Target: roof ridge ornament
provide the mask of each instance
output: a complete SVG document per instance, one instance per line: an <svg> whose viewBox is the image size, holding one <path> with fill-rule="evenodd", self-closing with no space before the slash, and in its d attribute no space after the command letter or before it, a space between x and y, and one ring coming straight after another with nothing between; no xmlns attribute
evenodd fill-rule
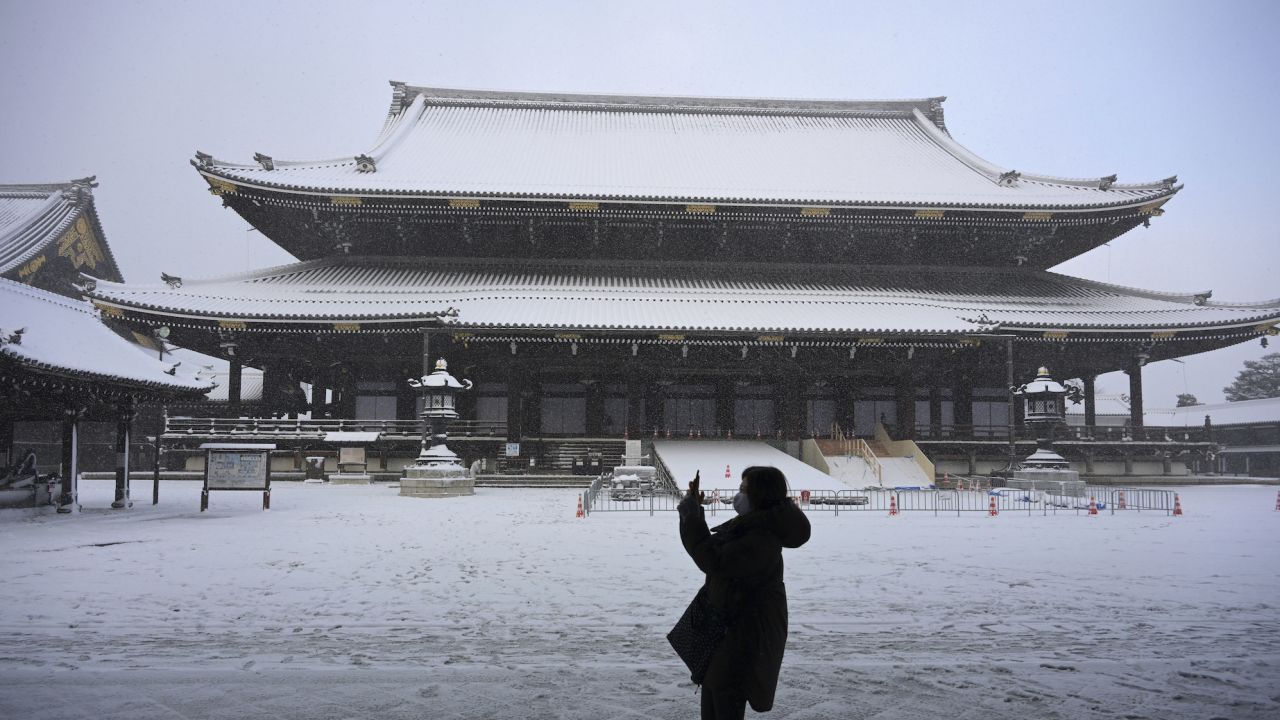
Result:
<svg viewBox="0 0 1280 720"><path fill-rule="evenodd" d="M376 164L373 158L364 154L355 156L356 168L357 171L363 173L371 173L376 172Z"/></svg>
<svg viewBox="0 0 1280 720"><path fill-rule="evenodd" d="M262 165L264 170L271 171L275 169L274 163L272 158L264 154L255 152L254 157L253 155L255 161Z"/></svg>
<svg viewBox="0 0 1280 720"><path fill-rule="evenodd" d="M1100 178L1098 188L1100 190L1108 190L1115 184L1118 178L1118 174L1113 174Z"/></svg>
<svg viewBox="0 0 1280 720"><path fill-rule="evenodd" d="M947 99L945 95L929 98L929 114L936 126L944 132L948 132L945 124L944 111L942 103Z"/></svg>
<svg viewBox="0 0 1280 720"><path fill-rule="evenodd" d="M162 271L161 274L161 280L167 284L170 288L175 289L182 287L182 278L179 276L170 275Z"/></svg>
<svg viewBox="0 0 1280 720"><path fill-rule="evenodd" d="M76 204L82 204L88 200L91 196L91 189L97 187L96 176L88 176L88 177L72 180L68 186L63 189L62 194L63 199Z"/></svg>
<svg viewBox="0 0 1280 720"><path fill-rule="evenodd" d="M998 185L1006 187L1015 187L1021 175L1020 171L1010 170L999 175Z"/></svg>
<svg viewBox="0 0 1280 720"><path fill-rule="evenodd" d="M1163 190L1171 190L1177 183L1178 178L1177 175L1173 175L1162 180L1161 182Z"/></svg>
<svg viewBox="0 0 1280 720"><path fill-rule="evenodd" d="M197 150L195 154L195 162L198 168L209 168L213 163L213 155Z"/></svg>

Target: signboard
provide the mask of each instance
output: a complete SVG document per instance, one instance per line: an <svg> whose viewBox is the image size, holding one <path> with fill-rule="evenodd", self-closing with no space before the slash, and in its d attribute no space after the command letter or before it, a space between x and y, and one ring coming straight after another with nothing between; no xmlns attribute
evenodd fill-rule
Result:
<svg viewBox="0 0 1280 720"><path fill-rule="evenodd" d="M339 450L338 465L344 465L351 464L364 466L366 463L366 457L365 448L361 447L341 447Z"/></svg>
<svg viewBox="0 0 1280 720"><path fill-rule="evenodd" d="M265 490L267 486L267 453L262 451L209 450L207 463L207 490Z"/></svg>
<svg viewBox="0 0 1280 720"><path fill-rule="evenodd" d="M263 493L263 510L270 509L270 474L269 457L274 445L254 444L239 445L216 443L208 443L200 447L206 450L204 486L201 495L201 512L208 508L210 491L259 491Z"/></svg>
<svg viewBox="0 0 1280 720"><path fill-rule="evenodd" d="M519 457L520 453L520 443L516 442L508 442L506 445L506 457Z"/></svg>

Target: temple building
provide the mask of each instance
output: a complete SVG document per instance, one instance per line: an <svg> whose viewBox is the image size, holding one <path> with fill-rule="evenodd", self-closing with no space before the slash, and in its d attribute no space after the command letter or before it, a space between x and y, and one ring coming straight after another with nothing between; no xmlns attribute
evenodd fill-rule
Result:
<svg viewBox="0 0 1280 720"><path fill-rule="evenodd" d="M62 184L0 186L0 507L57 504L62 511L76 505L77 481L83 466L82 434L105 430L111 446L108 456L88 460L117 471L114 507L125 507L130 503L128 473L134 416L143 404L202 398L215 384L146 349L155 338L103 323L98 310L82 299L76 284L84 279L120 282L122 278L105 239L92 201L93 177Z"/></svg>
<svg viewBox="0 0 1280 720"><path fill-rule="evenodd" d="M192 164L213 195L299 261L230 277L194 279L186 267L158 284L128 284L102 277L87 292L104 314L141 333L167 327L174 343L232 362L228 403L238 402L237 367L263 368L263 403L274 415L385 423L391 454L412 455L416 398L405 380L423 373L425 357L447 356L455 375L477 381L461 409L463 431L496 438L460 451L469 461L500 454L499 442L613 447L624 438L733 436L791 440L840 432L869 437L879 422L895 437L914 439L944 467L978 472L1008 459L1022 432L1010 391L1046 365L1058 379L1080 378L1085 392L1085 431L1057 447L1070 461L1159 462L1205 449L1191 440L1176 444L1142 434L1142 366L1150 362L1212 350L1277 332L1280 301L1249 304L1216 303L1209 292L1166 292L1116 286L1054 273L1048 269L1157 220L1181 187L1175 177L1126 184L1113 175L1073 180L994 165L959 145L947 131L942 98L890 101L818 101L552 94L436 89L395 83L386 122L374 142L350 157L295 162L256 152L251 163L232 163L198 152ZM1131 435L1114 441L1092 437L1095 376L1119 369L1130 374ZM302 381L314 388L308 400L294 391Z"/></svg>

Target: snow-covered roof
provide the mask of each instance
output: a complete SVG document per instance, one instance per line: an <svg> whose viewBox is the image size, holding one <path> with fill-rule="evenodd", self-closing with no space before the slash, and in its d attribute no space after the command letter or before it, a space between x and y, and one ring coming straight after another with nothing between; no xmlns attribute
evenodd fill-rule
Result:
<svg viewBox="0 0 1280 720"><path fill-rule="evenodd" d="M97 311L90 304L0 278L0 355L31 370L90 381L103 381L170 392L191 393L205 392L213 387L213 382L196 376L173 361L165 362L146 350L124 339L102 322Z"/></svg>
<svg viewBox="0 0 1280 720"><path fill-rule="evenodd" d="M1200 427L1204 425L1205 416L1209 416L1213 426L1280 422L1280 397L1261 399L1197 405L1169 409L1151 410L1144 412L1144 423L1151 425L1182 427Z"/></svg>
<svg viewBox="0 0 1280 720"><path fill-rule="evenodd" d="M92 203L91 191L94 186L92 177L66 183L48 184L0 185L0 274L15 280L26 281L28 275L38 271L38 267L29 267L29 262L45 253L51 243L64 240L54 252L70 259L78 270L109 279L122 279L101 231Z"/></svg>
<svg viewBox="0 0 1280 720"><path fill-rule="evenodd" d="M597 329L680 331L957 334L1005 329L1138 332L1247 326L1280 320L1280 301L1253 305L1214 303L1194 294L1162 294L1082 280L1050 272L1021 269L925 267L679 264L573 261L434 259L340 256L208 280L184 280L178 287L99 282L88 294L99 304L188 319L270 322L415 322L442 316L456 328Z"/></svg>
<svg viewBox="0 0 1280 720"><path fill-rule="evenodd" d="M1084 210L1148 204L1177 192L1176 178L1136 184L1115 183L1115 176L1068 180L988 163L955 142L942 122L942 98L888 101L834 101L622 96L479 91L416 87L393 82L393 99L387 122L376 141L352 156L313 161L287 161L256 154L257 164L235 164L198 153L195 165L207 176L241 184L296 191L371 196L480 197L742 204L818 204L884 207Z"/></svg>
<svg viewBox="0 0 1280 720"><path fill-rule="evenodd" d="M1130 416L1130 407L1126 396L1121 394L1111 394L1097 393L1095 397L1095 416L1122 416L1126 418ZM1083 416L1085 412L1085 406L1083 401L1077 404L1068 402L1066 406L1068 415L1078 415Z"/></svg>

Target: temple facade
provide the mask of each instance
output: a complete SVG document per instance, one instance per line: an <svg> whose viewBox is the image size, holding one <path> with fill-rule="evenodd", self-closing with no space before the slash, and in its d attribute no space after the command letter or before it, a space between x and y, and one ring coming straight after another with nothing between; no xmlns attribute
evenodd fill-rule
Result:
<svg viewBox="0 0 1280 720"><path fill-rule="evenodd" d="M411 448L417 399L406 382L439 355L477 386L460 400L461 432L494 440L470 446L468 460L501 454L498 443L610 442L658 436L757 437L783 441L834 433L869 436L879 422L896 438L912 438L946 466L975 472L1014 455L1023 433L1010 390L1047 365L1058 378L1079 378L1085 393L1085 423L1058 449L1073 462L1160 463L1207 448L1189 437L1176 446L1143 433L1142 368L1145 363L1202 352L1276 333L1280 301L1246 304L1215 303L1210 292L1163 292L1110 285L1054 273L1047 269L1158 219L1181 187L1175 177L1125 184L1114 175L1072 180L993 165L959 145L947 131L942 98L863 102L544 94L449 90L392 83L392 100L382 132L358 155L318 161L289 161L258 153L241 165L198 153L192 165L216 198L298 259L298 263L227 277L196 279L177 269L157 284L125 284L107 277L90 283L88 295L107 317L144 335L164 326L174 343L231 361L229 403L235 416L239 367L263 368L263 405L275 416L376 422ZM1124 438L1095 431L1093 379L1116 369L1129 373L1130 423ZM313 387L309 398L295 391L301 381Z"/></svg>

